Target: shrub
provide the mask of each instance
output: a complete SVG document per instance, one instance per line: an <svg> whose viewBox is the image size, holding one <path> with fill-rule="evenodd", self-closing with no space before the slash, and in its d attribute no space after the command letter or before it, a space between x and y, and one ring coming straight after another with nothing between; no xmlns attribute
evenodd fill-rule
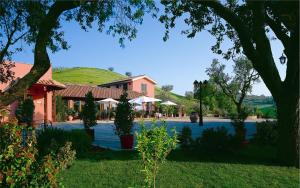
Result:
<svg viewBox="0 0 300 188"><path fill-rule="evenodd" d="M115 127L115 131L118 136L125 135L129 135L133 132L132 131L134 116L134 112L132 109L132 105L129 103L127 98L128 94L125 90L124 93L121 95L120 100L117 106L115 119L114 122Z"/></svg>
<svg viewBox="0 0 300 188"><path fill-rule="evenodd" d="M66 131L61 129L53 128L47 128L40 133L37 138L38 148L40 155L44 155L50 151L51 150L58 151L59 148L63 146L66 142L71 142L72 144L72 148L76 151L78 155L80 155L88 151L92 143L91 139L84 130L76 130Z"/></svg>
<svg viewBox="0 0 300 188"><path fill-rule="evenodd" d="M75 161L76 151L74 150L72 150L72 143L70 142L66 142L64 146L60 148L57 154L57 158L59 162L59 168L63 170L69 167L73 164L74 159Z"/></svg>
<svg viewBox="0 0 300 188"><path fill-rule="evenodd" d="M184 128L183 126L181 133L178 137L179 137L179 140L181 148L188 148L193 144L193 140L191 136L192 132L191 128L187 126L185 126Z"/></svg>
<svg viewBox="0 0 300 188"><path fill-rule="evenodd" d="M215 128L211 128L207 129L204 130L200 139L200 147L206 151L209 152L221 152L228 151L228 150L230 147L230 142L231 140L227 130L225 127L219 127Z"/></svg>
<svg viewBox="0 0 300 188"><path fill-rule="evenodd" d="M56 120L59 122L61 122L66 120L67 111L67 107L63 100L61 96L56 96L56 105L55 103L56 107Z"/></svg>
<svg viewBox="0 0 300 188"><path fill-rule="evenodd" d="M71 109L67 109L67 115L70 116L74 116L76 112L75 111L73 108L69 108Z"/></svg>
<svg viewBox="0 0 300 188"><path fill-rule="evenodd" d="M96 106L95 104L93 95L91 91L90 91L86 94L85 99L85 103L83 107L81 115L85 129L89 129L91 127L96 125L97 124L96 115L97 113Z"/></svg>
<svg viewBox="0 0 300 188"><path fill-rule="evenodd" d="M57 175L61 169L60 165L64 161L60 161L63 157L65 160L67 154L60 158L56 157L60 154L53 151L43 157L38 158L38 152L36 148L36 142L35 131L30 127L26 127L18 125L15 120L11 122L0 125L0 133L1 131L0 139L1 143L0 154L0 187L58 187L59 183L57 179ZM23 136L23 132L27 132L27 136ZM67 144L65 147L69 147ZM70 162L67 164L71 164Z"/></svg>
<svg viewBox="0 0 300 188"><path fill-rule="evenodd" d="M278 136L278 125L276 121L266 121L262 122L257 122L256 125L256 135L255 133L252 139L253 142L264 145L275 145L277 144Z"/></svg>
<svg viewBox="0 0 300 188"><path fill-rule="evenodd" d="M20 101L18 108L16 110L15 114L20 124L21 123L25 123L30 126L33 120L33 116L35 107L32 99L30 98L28 98L23 101Z"/></svg>
<svg viewBox="0 0 300 188"><path fill-rule="evenodd" d="M176 148L177 139L177 135L175 129L173 129L174 136L169 136L165 122L162 122L162 124L159 128L154 122L150 129L146 129L142 122L140 133L136 133L137 141L137 149L142 159L143 165L143 171L145 175L145 182L147 186L151 187L151 186L155 187L156 176L158 172L159 165L165 161L167 156L171 150Z"/></svg>

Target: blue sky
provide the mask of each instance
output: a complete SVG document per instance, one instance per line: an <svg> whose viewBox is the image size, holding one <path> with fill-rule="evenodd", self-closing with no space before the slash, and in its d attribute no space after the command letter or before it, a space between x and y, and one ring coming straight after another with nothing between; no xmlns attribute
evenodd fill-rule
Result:
<svg viewBox="0 0 300 188"><path fill-rule="evenodd" d="M125 41L125 48L121 48L118 43L118 39L103 33L99 33L96 28L91 29L87 32L81 30L78 24L74 22L62 24L65 32L65 38L71 47L68 51L62 50L54 54L49 51L51 62L54 67L93 67L106 69L113 66L116 72L123 74L127 71L132 72L134 75L145 74L157 81L159 86L167 84L175 85L173 92L184 95L185 91L191 91L193 87L193 83L194 79L203 80L208 78L205 72L206 68L210 66L212 59L216 58L227 65L227 71L230 73L232 69L232 62L223 60L222 57L212 53L210 49L216 40L206 32L201 32L194 39L189 39L184 35L180 31L188 27L179 20L176 28L171 31L169 40L164 43L162 39L165 31L163 24L153 19L149 16L146 16L142 25L138 27L138 31L137 38L131 42ZM272 46L275 60L279 68L280 74L283 78L285 75L285 66L279 64L278 59L281 55L282 51L282 45L277 41L273 41ZM32 47L26 47L25 50L13 56L13 60L29 63L33 63L33 58ZM270 95L270 93L262 81L261 83L254 85L252 94L261 95ZM231 45L225 42L225 46Z"/></svg>

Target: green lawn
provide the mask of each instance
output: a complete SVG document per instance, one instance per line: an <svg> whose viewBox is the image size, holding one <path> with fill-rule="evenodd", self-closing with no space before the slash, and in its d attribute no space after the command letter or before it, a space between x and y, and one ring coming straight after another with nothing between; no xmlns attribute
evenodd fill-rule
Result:
<svg viewBox="0 0 300 188"><path fill-rule="evenodd" d="M274 150L271 148L261 148L249 147L248 149L234 153L221 155L208 155L193 151L188 151L178 150L172 153L165 164L163 164L159 173L157 181L157 187L250 187L298 187L299 183L299 169L278 166L273 162L274 158ZM62 172L59 177L66 187L143 187L143 176L140 170L141 165L136 152L120 152L106 151L99 153L87 154L76 160L72 167L67 170Z"/></svg>

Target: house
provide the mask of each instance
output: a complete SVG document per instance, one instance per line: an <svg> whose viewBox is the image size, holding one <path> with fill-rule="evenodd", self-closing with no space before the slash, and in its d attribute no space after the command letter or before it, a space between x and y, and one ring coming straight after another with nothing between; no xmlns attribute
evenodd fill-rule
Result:
<svg viewBox="0 0 300 188"><path fill-rule="evenodd" d="M119 88L107 88L94 86L82 85L76 85L72 84L74 85L66 85L66 88L55 92L55 96L61 96L63 100L65 100L69 109L72 108L76 109L80 111L81 111L82 107L83 103L84 105L85 96L87 92L91 91L96 102L103 99L110 98L117 100L119 100L121 95L123 94L123 89ZM129 90L130 91L127 91L128 95L128 99L131 99L136 98L142 95L143 94L133 91ZM100 112L107 108L108 107L104 104L99 104L99 110Z"/></svg>
<svg viewBox="0 0 300 188"><path fill-rule="evenodd" d="M48 71L34 84L24 93L24 98L32 97L35 106L34 113L33 121L36 123L41 123L45 122L52 121L52 119L55 114L53 114L53 107L52 98L54 90L64 89L65 87L64 85L52 79L52 68L50 67ZM14 73L14 80L16 81L21 78L25 76L30 71L33 66L32 64L27 64L23 63L15 62L15 66L11 69ZM15 112L18 106L18 100L8 106L10 113L10 117L15 117ZM10 86L11 83L0 83L0 90L3 91L7 90Z"/></svg>
<svg viewBox="0 0 300 188"><path fill-rule="evenodd" d="M112 88L116 88L125 89L141 93L146 96L154 98L155 94L155 89L156 81L145 75L141 75L137 76L129 77L123 79L117 80L107 83L99 85L97 86L101 87Z"/></svg>

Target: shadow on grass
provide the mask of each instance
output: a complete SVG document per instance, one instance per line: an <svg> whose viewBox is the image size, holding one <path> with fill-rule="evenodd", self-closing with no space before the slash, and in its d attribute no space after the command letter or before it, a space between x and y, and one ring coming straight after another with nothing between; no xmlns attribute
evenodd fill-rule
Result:
<svg viewBox="0 0 300 188"><path fill-rule="evenodd" d="M167 158L169 161L188 162L210 162L219 163L242 164L253 164L268 165L277 166L281 165L276 161L276 151L274 147L266 146L262 146L250 145L246 148L232 151L224 152L206 152L199 150L177 149L171 152ZM87 160L93 162L98 162L101 160L122 160L126 161L133 160L138 160L139 156L138 152L134 150L130 151L117 151L106 150L99 152L90 152L78 154L77 157L78 160Z"/></svg>

